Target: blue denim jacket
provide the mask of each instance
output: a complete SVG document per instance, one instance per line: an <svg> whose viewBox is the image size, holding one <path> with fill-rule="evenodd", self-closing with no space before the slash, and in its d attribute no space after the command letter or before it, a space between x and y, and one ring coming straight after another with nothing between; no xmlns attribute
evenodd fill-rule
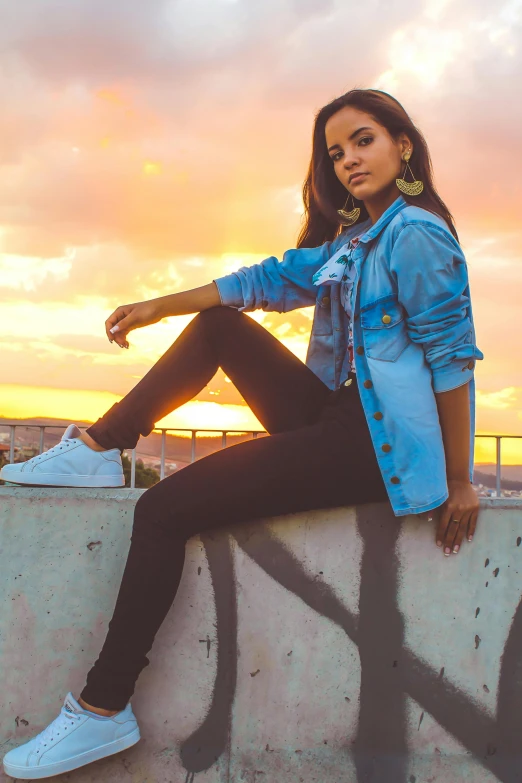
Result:
<svg viewBox="0 0 522 783"><path fill-rule="evenodd" d="M435 395L469 383L471 427L469 477L473 479L475 419L474 365L483 355L476 345L466 262L461 249L442 218L407 202L400 195L373 226L369 221L347 229L333 241L316 248L288 250L280 263L274 256L216 280L222 304L247 311L258 310L285 312L302 307L316 305L306 363L330 389L336 389L348 374L347 334L348 320L340 302L339 284L314 286L312 276L352 237L360 237L352 256L357 268L353 329L357 380L362 402L379 465L395 515L417 514L439 507L448 497L444 448Z"/></svg>

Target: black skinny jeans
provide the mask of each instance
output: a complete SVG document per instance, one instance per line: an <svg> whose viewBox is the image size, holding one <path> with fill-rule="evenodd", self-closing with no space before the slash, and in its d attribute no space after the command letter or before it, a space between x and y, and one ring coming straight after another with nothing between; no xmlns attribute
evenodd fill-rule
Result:
<svg viewBox="0 0 522 783"><path fill-rule="evenodd" d="M202 458L147 490L136 503L130 549L115 608L100 656L89 673L81 697L90 705L111 710L123 710L130 698L141 670L149 664L147 654L176 594L183 568L186 540L198 533L219 527L304 510L383 501L388 499L369 433L356 382L332 392L317 376L256 321L229 307L216 307L200 313L135 388L86 431L104 448L133 448L141 436L147 436L163 416L194 397L209 382L221 366L271 436L244 442Z"/></svg>

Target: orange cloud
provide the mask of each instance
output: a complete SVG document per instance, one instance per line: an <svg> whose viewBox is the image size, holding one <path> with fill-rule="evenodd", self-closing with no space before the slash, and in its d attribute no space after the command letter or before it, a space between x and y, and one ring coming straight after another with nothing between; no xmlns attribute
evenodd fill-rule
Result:
<svg viewBox="0 0 522 783"><path fill-rule="evenodd" d="M522 371L515 328L520 311L522 174L522 104L514 99L522 76L521 19L512 2L460 4L448 0L404 1L386 16L376 4L357 5L315 0L266 0L264 4L202 0L131 2L110 8L99 0L65 4L53 1L4 15L0 37L6 65L0 76L4 110L0 118L0 291L3 331L0 361L12 383L65 386L73 377L78 388L124 394L182 328L183 320L173 319L166 332L143 330L126 357L111 354L103 343L103 320L117 305L201 285L222 274L293 246L300 226L300 189L307 167L314 112L329 99L356 85L389 88L411 113L429 141L439 191L455 215L469 265L478 341L487 358L477 365L479 426L521 431L518 410L504 390L522 388ZM303 359L310 326L310 311L282 316L265 314L263 323ZM235 405L221 382L209 391Z"/></svg>

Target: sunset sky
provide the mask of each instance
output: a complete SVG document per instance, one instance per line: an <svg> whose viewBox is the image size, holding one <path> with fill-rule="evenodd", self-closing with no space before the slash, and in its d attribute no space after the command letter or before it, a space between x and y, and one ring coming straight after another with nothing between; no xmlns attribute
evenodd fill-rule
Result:
<svg viewBox="0 0 522 783"><path fill-rule="evenodd" d="M127 0L126 4L92 0L27 0L23 4L1 0L0 131L0 415L15 418L41 416L93 421L131 388L168 347L192 317L178 317L130 334L131 349L124 352L105 338L104 321L116 306L206 284L216 277L295 246L302 213L300 193L309 158L313 117L322 104L353 87L379 87L399 98L427 138L434 164L436 185L454 215L468 263L478 343L486 358L476 366L478 432L522 434L522 372L520 331L522 279L522 100L522 0L396 0L353 3L340 0ZM188 427L257 427L257 422L222 374L192 402L166 420ZM311 308L284 315L259 312L252 314L304 360L312 316ZM504 447L504 461L522 463L522 441ZM493 453L479 445L477 461L492 461Z"/></svg>

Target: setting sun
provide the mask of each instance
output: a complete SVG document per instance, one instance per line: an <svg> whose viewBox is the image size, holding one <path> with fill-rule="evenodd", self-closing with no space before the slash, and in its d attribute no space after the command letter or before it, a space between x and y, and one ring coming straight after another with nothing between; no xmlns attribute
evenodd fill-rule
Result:
<svg viewBox="0 0 522 783"><path fill-rule="evenodd" d="M94 422L122 397L105 392L28 387L0 385L0 409L4 418L11 419L36 418L52 418L71 422L80 421ZM187 403L155 424L158 427L207 430L251 431L264 429L252 412L245 405L223 404L195 400Z"/></svg>

